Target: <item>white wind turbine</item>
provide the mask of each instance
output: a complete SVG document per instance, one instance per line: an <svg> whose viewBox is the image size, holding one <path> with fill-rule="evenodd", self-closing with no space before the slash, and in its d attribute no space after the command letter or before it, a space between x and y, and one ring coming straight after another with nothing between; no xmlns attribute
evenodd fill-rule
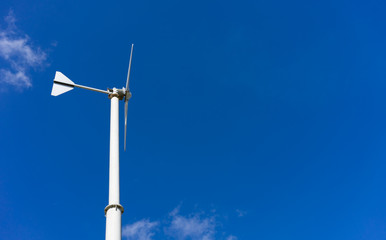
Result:
<svg viewBox="0 0 386 240"><path fill-rule="evenodd" d="M53 86L51 94L53 96L57 96L71 90L76 87L103 93L107 94L111 101L110 128L110 148L109 179L109 203L105 209L106 223L106 240L121 240L121 216L124 211L123 207L120 204L119 179L119 101L124 99L125 103L124 109L125 109L124 145L124 150L126 150L127 117L128 107L128 101L132 95L129 89L129 81L133 49L133 43L131 49L129 65L127 77L126 86L121 89L116 88L104 90L97 89L76 84L60 72L56 72Z"/></svg>

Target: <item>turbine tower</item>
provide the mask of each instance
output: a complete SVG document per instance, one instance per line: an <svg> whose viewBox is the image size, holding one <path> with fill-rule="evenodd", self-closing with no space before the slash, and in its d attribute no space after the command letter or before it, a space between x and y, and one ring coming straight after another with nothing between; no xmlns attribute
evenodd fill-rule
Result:
<svg viewBox="0 0 386 240"><path fill-rule="evenodd" d="M127 77L126 86L121 89L113 88L106 91L76 84L60 72L56 72L53 86L51 94L53 96L57 96L73 89L76 87L94 91L107 94L111 102L110 125L110 144L109 167L109 202L105 209L106 223L106 240L121 240L121 216L124 210L121 204L120 206L119 175L119 100L124 100L125 102L124 108L125 112L124 141L124 150L126 150L127 120L128 102L132 95L129 89L129 82L132 58L133 50L133 45L132 43Z"/></svg>

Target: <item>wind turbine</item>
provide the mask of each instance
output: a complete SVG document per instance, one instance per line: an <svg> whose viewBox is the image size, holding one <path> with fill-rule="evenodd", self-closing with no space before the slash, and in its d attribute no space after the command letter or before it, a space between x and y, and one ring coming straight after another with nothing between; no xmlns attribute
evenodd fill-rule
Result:
<svg viewBox="0 0 386 240"><path fill-rule="evenodd" d="M123 207L120 204L119 179L119 101L124 99L125 103L124 107L125 113L124 140L124 150L126 150L127 117L128 107L128 102L132 95L129 89L129 82L132 58L133 50L133 45L132 43L127 77L126 86L121 89L113 88L106 91L76 84L60 72L56 72L53 86L51 94L53 96L57 96L73 89L76 87L94 91L107 94L111 102L110 125L110 139L109 172L109 204L105 207L106 225L106 240L121 240L121 216L124 211Z"/></svg>

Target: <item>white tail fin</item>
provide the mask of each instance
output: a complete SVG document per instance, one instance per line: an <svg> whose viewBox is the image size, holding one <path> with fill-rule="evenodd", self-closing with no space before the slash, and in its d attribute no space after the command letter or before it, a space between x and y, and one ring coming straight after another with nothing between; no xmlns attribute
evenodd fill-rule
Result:
<svg viewBox="0 0 386 240"><path fill-rule="evenodd" d="M63 74L62 73L57 71L55 75L54 83L53 86L51 94L53 96L57 96L64 93L69 91L73 89L74 87L74 83Z"/></svg>

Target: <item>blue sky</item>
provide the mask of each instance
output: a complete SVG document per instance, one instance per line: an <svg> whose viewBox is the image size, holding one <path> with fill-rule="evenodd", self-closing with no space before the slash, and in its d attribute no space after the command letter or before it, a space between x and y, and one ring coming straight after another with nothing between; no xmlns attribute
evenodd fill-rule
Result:
<svg viewBox="0 0 386 240"><path fill-rule="evenodd" d="M386 80L386 30L385 4L381 1L161 1L4 1L0 6L0 239L104 239L105 229L104 207L108 204L109 99L103 94L77 89L57 97L50 96L55 71L61 71L76 83L102 89L124 86L131 42L135 44L130 85L133 96L129 103L127 152L121 147L121 204L126 208L122 218L123 240L196 239L216 240L303 239L386 239L386 193L385 189L386 153ZM123 106L121 102L121 129L123 134Z"/></svg>

